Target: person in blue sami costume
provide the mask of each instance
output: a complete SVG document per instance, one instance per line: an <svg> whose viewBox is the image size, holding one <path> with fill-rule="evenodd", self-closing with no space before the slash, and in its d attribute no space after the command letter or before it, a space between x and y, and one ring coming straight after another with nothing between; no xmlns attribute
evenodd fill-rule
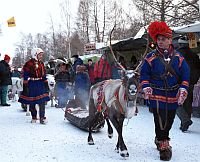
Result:
<svg viewBox="0 0 200 162"><path fill-rule="evenodd" d="M160 160L169 161L172 156L172 148L169 143L169 132L172 126L176 114L176 110L178 107L178 105L182 105L187 96L187 91L189 84L190 71L189 67L184 58L180 53L175 50L172 44L172 31L165 22L160 22L156 21L149 24L148 31L150 36L156 43L156 49L151 52L147 55L141 68L141 76L140 81L144 94L144 98L149 101L149 107L152 111L154 117L155 131L155 143L160 154Z"/></svg>
<svg viewBox="0 0 200 162"><path fill-rule="evenodd" d="M39 111L40 123L44 125L47 121L45 115L45 102L49 101L50 100L49 95L49 90L44 63L41 61L43 56L44 52L41 48L34 48L32 52L32 58L26 62L24 66L23 67L23 80L24 78L23 85L23 91L20 96L18 101L22 103L22 104L26 104L30 105L30 109L32 117L32 123L35 123L37 119L37 112L35 106L37 103L39 106Z"/></svg>

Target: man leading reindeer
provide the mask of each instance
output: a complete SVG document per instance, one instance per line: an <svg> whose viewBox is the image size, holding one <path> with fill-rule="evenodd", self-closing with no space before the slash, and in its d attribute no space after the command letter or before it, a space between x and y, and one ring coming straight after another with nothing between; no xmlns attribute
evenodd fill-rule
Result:
<svg viewBox="0 0 200 162"><path fill-rule="evenodd" d="M141 84L144 94L145 99L149 100L149 106L153 112L155 128L155 143L160 154L160 160L169 161L172 156L172 148L169 143L169 132L171 128L175 118L176 110L178 106L183 104L187 96L187 91L189 84L189 79L190 71L188 65L185 60L183 56L175 50L172 44L172 32L165 22L161 22L155 21L150 24L148 28L149 34L156 44L156 49L148 54L147 55L141 69L141 76L140 80Z"/></svg>

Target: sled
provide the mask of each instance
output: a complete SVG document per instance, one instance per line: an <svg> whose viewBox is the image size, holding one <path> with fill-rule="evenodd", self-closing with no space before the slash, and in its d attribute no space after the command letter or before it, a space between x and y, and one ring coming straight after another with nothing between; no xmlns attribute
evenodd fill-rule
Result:
<svg viewBox="0 0 200 162"><path fill-rule="evenodd" d="M84 109L83 109L80 107L73 108L71 107L66 107L65 112L65 118L73 125L77 127L82 130L87 131L89 131L89 114L88 110ZM92 129L93 132L97 132L101 130L104 126L105 122L103 115L94 125L94 127Z"/></svg>

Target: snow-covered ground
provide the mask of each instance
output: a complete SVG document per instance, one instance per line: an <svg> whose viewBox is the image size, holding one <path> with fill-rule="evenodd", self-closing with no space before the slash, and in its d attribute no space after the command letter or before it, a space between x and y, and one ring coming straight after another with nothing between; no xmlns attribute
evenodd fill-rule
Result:
<svg viewBox="0 0 200 162"><path fill-rule="evenodd" d="M64 113L61 109L57 109L48 105L46 109L46 116L48 117L48 121L47 125L42 125L38 123L32 124L30 123L31 117L26 116L22 110L18 102L10 102L12 106L10 107L0 107L0 162L103 162L120 162L124 159L117 153L114 150L117 140L117 134L115 131L113 138L109 139L107 136L107 125L100 132L92 134L95 141L95 145L87 145L87 139L88 133L81 130L71 125L68 121L64 120ZM159 154L154 144L154 131L153 118L151 113L149 113L147 107L139 107L139 114L128 121L125 120L123 133L125 142L128 148L130 157L125 161L130 162L154 162L159 161ZM179 129L179 121L176 117L171 133L171 143L173 151L173 156L171 160L173 162L197 162L200 158L200 118L193 118L193 124L187 133L182 133Z"/></svg>

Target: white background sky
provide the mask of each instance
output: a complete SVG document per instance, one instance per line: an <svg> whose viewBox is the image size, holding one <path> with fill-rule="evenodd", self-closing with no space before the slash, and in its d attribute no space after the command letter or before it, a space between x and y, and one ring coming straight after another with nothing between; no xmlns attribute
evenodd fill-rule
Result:
<svg viewBox="0 0 200 162"><path fill-rule="evenodd" d="M49 21L50 23L50 16L52 16L53 22L58 24L62 23L61 18L60 4L65 0L1 0L0 3L0 28L2 32L1 34L0 32L0 47L1 59L3 58L5 54L9 54L12 58L15 48L14 44L19 41L20 41L20 37L19 37L21 32L26 34L30 33L34 34L35 33L43 33L48 30L49 26L50 26ZM79 0L68 0L70 4L71 21L71 25L73 25L73 22L76 18L78 8ZM16 23L16 27L8 27L7 24L7 20L12 17L13 15L15 18ZM130 10L130 5L131 0L123 0L122 3L123 7L126 11Z"/></svg>
<svg viewBox="0 0 200 162"><path fill-rule="evenodd" d="M2 32L0 35L0 53L2 54L2 58L6 52L7 53L11 55L12 57L14 49L14 45L13 44L18 40L20 31L21 32L26 33L42 33L48 30L49 25L48 24L50 21L50 14L52 17L54 22L58 21L60 24L61 20L60 6L59 8L59 6L61 2L61 0L1 0L0 3L0 23ZM73 11L72 19L75 19L75 15L77 11L78 7L78 4L79 0L72 0L74 1L70 1L71 7L71 12ZM7 24L7 20L14 15L16 22L16 27L12 27L8 28Z"/></svg>

